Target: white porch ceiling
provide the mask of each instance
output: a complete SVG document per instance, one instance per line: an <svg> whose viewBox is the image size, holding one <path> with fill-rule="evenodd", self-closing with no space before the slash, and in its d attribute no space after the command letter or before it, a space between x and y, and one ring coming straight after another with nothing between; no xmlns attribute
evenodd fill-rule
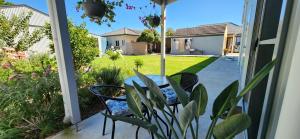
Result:
<svg viewBox="0 0 300 139"><path fill-rule="evenodd" d="M151 0L154 2L160 5L162 4L162 1L166 1L167 5L168 4L175 2L177 0Z"/></svg>

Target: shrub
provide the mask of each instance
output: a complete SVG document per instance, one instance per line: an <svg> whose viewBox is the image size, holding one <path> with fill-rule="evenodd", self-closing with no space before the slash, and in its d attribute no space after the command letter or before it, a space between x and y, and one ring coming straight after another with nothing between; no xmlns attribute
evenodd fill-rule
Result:
<svg viewBox="0 0 300 139"><path fill-rule="evenodd" d="M1 85L5 87L0 90L0 110L1 108L0 117L0 138L8 137L13 138L17 138L20 136L23 138L43 138L50 134L63 128L63 124L61 121L64 115L64 111L62 97L60 90L58 75L56 73L52 73L47 76L32 78L31 75L27 75L17 76L10 81ZM8 126L7 123L11 123Z"/></svg>
<svg viewBox="0 0 300 139"><path fill-rule="evenodd" d="M117 67L112 67L110 68L103 68L100 72L95 75L97 83L103 85L110 85L121 86L123 83L123 77L121 73L121 69ZM103 90L103 95L110 96L117 96L121 94L113 94L117 91L112 91L112 95L110 90Z"/></svg>
<svg viewBox="0 0 300 139"><path fill-rule="evenodd" d="M33 31L29 31L29 21L33 14L32 12L20 14L20 16L14 15L10 18L7 18L1 11L0 16L0 40L2 40L5 42L1 45L13 48L17 51L25 51L34 44L38 42L43 38L43 34L41 29L37 29Z"/></svg>
<svg viewBox="0 0 300 139"><path fill-rule="evenodd" d="M43 138L63 129L66 125L63 124L64 108L55 59L50 57L47 55L35 55L27 59L20 59L14 60L5 58L1 63L0 72L0 139L23 138L27 139L38 138ZM88 92L87 86L95 83L94 73L89 70L85 72L78 71L77 75L79 104L83 119L100 111L101 110L101 106L97 100L97 97Z"/></svg>
<svg viewBox="0 0 300 139"><path fill-rule="evenodd" d="M98 43L97 39L91 36L86 28L86 24L82 24L78 26L74 24L70 21L68 21L68 26L70 37L70 43L72 50L74 65L75 69L78 70L83 66L87 65L99 54ZM44 27L44 32L50 40L54 40L53 39L51 32L51 28L50 24L46 24ZM54 53L54 47L53 42L50 47L51 47L53 51Z"/></svg>
<svg viewBox="0 0 300 139"><path fill-rule="evenodd" d="M114 62L122 57L122 54L120 50L108 50L106 53L109 57L110 60L114 61Z"/></svg>
<svg viewBox="0 0 300 139"><path fill-rule="evenodd" d="M57 69L57 66L56 61L54 57L53 58L51 57L47 54L35 54L37 55L33 55L29 58L29 62L33 70L33 71L37 72L40 71L45 72L45 70L49 67L47 66L51 66L52 69Z"/></svg>

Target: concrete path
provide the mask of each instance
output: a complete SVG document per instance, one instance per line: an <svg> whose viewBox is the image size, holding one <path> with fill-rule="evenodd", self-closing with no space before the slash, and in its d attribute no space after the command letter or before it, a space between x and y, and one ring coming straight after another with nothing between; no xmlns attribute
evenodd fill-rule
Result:
<svg viewBox="0 0 300 139"><path fill-rule="evenodd" d="M200 127L199 134L201 139L205 137L208 128L210 124L210 117L212 109L213 101L224 88L234 81L239 79L240 75L238 66L237 57L233 57L233 59L229 59L225 57L221 57L213 63L198 73L197 74L199 77L200 83L204 84L208 92L209 99L208 104L205 115L201 117L200 122L199 121ZM74 129L74 127L63 131L54 136L48 138L51 139L110 139L111 135L111 123L108 119L106 135L104 136L101 135L103 122L104 117L100 114L97 114L83 121L79 125L79 130L77 133ZM121 122L117 122L116 127L115 139L134 139L135 137L136 126L133 126L129 124ZM139 133L139 139L151 139L150 135L145 129L141 129ZM191 138L191 134L188 132L187 139ZM236 138L243 138L243 135ZM180 111L183 107L178 107Z"/></svg>
<svg viewBox="0 0 300 139"><path fill-rule="evenodd" d="M216 97L220 94L222 90L234 81L240 79L240 75L238 63L236 55L232 57L222 57L217 60L196 74L199 76L199 82L203 84L206 88L208 93L208 99L209 97L208 104L206 109L206 113L201 117L200 121L201 129L200 127L201 138L204 138L210 124L211 120L210 121L210 116L212 112L212 109L213 103Z"/></svg>

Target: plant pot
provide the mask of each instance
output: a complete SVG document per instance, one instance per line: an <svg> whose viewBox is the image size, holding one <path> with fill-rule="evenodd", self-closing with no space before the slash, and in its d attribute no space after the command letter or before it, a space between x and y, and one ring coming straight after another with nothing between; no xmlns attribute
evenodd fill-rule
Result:
<svg viewBox="0 0 300 139"><path fill-rule="evenodd" d="M161 22L161 18L159 16L155 15L156 16L153 16L152 20L153 24L155 27L159 26Z"/></svg>
<svg viewBox="0 0 300 139"><path fill-rule="evenodd" d="M153 16L149 16L148 19L149 25L154 28L159 26L161 22L161 20L159 16L155 15Z"/></svg>
<svg viewBox="0 0 300 139"><path fill-rule="evenodd" d="M86 16L90 17L91 18L100 18L100 19L104 16L107 11L107 8L105 2L101 0L85 0L82 4L83 9L85 12Z"/></svg>

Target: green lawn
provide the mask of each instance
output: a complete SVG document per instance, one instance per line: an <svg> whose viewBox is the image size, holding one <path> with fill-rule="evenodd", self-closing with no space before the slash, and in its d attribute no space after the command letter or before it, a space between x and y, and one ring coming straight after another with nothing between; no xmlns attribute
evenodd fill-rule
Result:
<svg viewBox="0 0 300 139"><path fill-rule="evenodd" d="M121 67L124 73L125 77L131 76L134 75L133 70L131 70L135 68L134 61L136 59L142 59L144 63L143 67L139 70L141 73L146 74L160 74L160 56L158 55L145 55L141 56L124 56L120 59L115 62L115 63L111 61L108 57L98 58L92 62L92 68L96 70L100 70L101 68L110 66L115 65ZM166 75L171 75L180 72L184 71L187 72L195 73L199 71L217 59L218 58L212 57L195 57L173 56L167 56L166 59Z"/></svg>

